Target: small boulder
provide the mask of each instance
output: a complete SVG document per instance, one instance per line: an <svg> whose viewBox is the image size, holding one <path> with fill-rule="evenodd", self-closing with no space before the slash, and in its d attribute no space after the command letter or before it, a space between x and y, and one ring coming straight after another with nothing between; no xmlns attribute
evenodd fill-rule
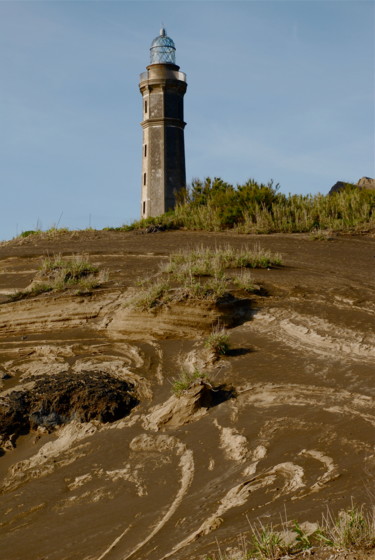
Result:
<svg viewBox="0 0 375 560"><path fill-rule="evenodd" d="M367 177L363 177L357 181L357 186L363 189L370 190L375 190L375 179Z"/></svg>

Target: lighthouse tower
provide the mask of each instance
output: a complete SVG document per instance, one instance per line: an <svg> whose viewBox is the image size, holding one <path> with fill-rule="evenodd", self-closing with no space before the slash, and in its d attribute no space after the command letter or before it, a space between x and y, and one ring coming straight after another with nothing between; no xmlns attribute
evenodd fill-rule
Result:
<svg viewBox="0 0 375 560"><path fill-rule="evenodd" d="M187 88L186 76L175 63L175 48L174 41L166 35L166 30L162 28L159 36L153 40L150 50L150 64L145 72L140 75L140 89L143 101L143 120L141 124L143 131L142 162L142 183L141 218L160 215L174 208L176 201L176 194L186 186L184 138L183 98Z"/></svg>

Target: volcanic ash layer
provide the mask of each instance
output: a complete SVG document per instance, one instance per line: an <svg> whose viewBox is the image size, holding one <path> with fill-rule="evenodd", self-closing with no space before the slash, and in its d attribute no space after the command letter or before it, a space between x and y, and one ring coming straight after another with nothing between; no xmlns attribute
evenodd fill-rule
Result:
<svg viewBox="0 0 375 560"><path fill-rule="evenodd" d="M333 514L353 503L371 505L374 467L375 277L372 273L375 237L335 237L328 241L314 241L303 235L245 236L180 232L143 235L109 232L70 234L53 239L33 237L0 244L0 399L1 475L0 532L2 555L8 560L163 560L203 560L220 548L235 547L237 535L249 530L249 522L280 523L280 513L300 522L318 523L328 504ZM236 248L258 244L282 255L283 267L252 271L254 283L263 289L224 309L211 303L181 302L151 312L130 310L126 303L136 290L139 277L152 277L171 253L203 244L211 248L227 243ZM109 270L109 280L89 293L53 292L11 302L8 296L15 289L25 289L32 281L45 253L85 253L98 268ZM226 355L220 357L205 346L205 340L217 320L226 325L231 347ZM191 375L192 383L178 395L172 391L179 374Z"/></svg>

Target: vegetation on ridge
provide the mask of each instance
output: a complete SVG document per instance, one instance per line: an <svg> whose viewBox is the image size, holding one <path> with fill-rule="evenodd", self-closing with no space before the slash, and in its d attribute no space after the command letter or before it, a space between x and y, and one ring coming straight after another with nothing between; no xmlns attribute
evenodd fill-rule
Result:
<svg viewBox="0 0 375 560"><path fill-rule="evenodd" d="M74 289L79 294L89 293L107 279L107 275L106 271L101 271L95 266L90 263L86 255L74 255L69 258L64 258L60 255L43 258L39 271L30 287L24 290L18 291L11 295L10 299L14 301L46 292Z"/></svg>
<svg viewBox="0 0 375 560"><path fill-rule="evenodd" d="M129 301L127 305L143 310L148 310L171 302L182 301L189 299L204 300L216 302L231 290L236 289L247 292L255 291L256 287L253 282L249 268L267 268L281 265L282 261L280 255L263 250L258 245L251 250L246 248L236 250L229 246L211 249L201 246L189 251L181 252L170 255L168 262L162 265L158 275L140 283L140 289L136 296Z"/></svg>
<svg viewBox="0 0 375 560"><path fill-rule="evenodd" d="M175 229L183 227L192 230L218 231L231 229L239 233L274 233L313 232L317 230L346 231L356 231L375 227L375 191L361 189L348 183L346 189L329 195L318 194L314 195L285 195L279 192L279 184L274 185L272 181L266 184L258 183L252 178L242 185L233 186L219 178L207 178L202 181L198 179L193 180L191 187L181 194L175 210L154 218L149 218L135 222L129 226L123 226L122 230L143 229Z"/></svg>
<svg viewBox="0 0 375 560"><path fill-rule="evenodd" d="M218 178L207 177L203 180L194 179L190 187L178 193L176 209L159 216L143 219L121 227L108 227L103 230L116 231L124 231L141 230L150 232L184 228L191 230L222 231L230 229L238 233L250 233L254 234L310 232L315 239L325 239L323 232L361 232L375 228L375 190L367 190L347 182L343 190L324 195L319 193L315 195L285 194L279 192L279 184L274 184L272 180L265 184L250 179L243 184L233 185ZM24 231L19 235L20 239L36 235L49 239L66 233L75 234L66 228L53 227L45 231L39 229ZM94 232L93 228L85 228L85 232Z"/></svg>

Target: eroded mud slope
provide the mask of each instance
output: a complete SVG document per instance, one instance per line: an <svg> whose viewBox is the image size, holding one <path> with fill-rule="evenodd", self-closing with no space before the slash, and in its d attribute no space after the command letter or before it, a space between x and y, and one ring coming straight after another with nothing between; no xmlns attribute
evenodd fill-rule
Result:
<svg viewBox="0 0 375 560"><path fill-rule="evenodd" d="M374 489L375 239L336 237L328 241L312 241L306 236L244 236L174 232L145 235L92 232L36 241L31 238L0 245L0 366L3 401L13 391L33 391L41 380L68 377L78 380L83 376L111 376L134 388L136 403L121 419L104 423L95 418L88 422L72 417L49 434L45 424L17 438L13 450L11 437L0 459L1 490L0 543L3 557L9 560L125 560L200 559L216 548L216 541L227 543L256 519L278 522L281 514L304 521L318 521L327 504L334 512L352 502L373 504ZM160 313L132 313L123 305L136 287L136 278L152 275L171 252L201 244L213 247L228 243L236 247L258 244L282 254L284 265L281 269L254 270L254 280L263 288L246 303L246 308L229 331L232 350L227 357L215 361L203 344L205 335L221 313L213 306L181 305ZM91 295L46 294L7 304L7 293L29 285L45 253L88 253L95 264L109 270L109 281ZM171 381L183 368L207 371L213 386L235 387L236 397L229 391L218 398L203 392L199 382L180 398L171 394Z"/></svg>

